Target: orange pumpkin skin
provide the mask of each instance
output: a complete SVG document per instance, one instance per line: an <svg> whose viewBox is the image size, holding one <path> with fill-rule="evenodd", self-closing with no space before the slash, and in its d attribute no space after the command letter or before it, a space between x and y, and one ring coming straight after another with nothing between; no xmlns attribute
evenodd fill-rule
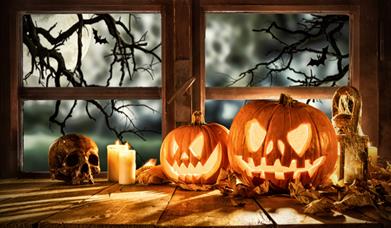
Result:
<svg viewBox="0 0 391 228"><path fill-rule="evenodd" d="M164 173L171 181L189 184L214 184L216 181L221 168L227 168L228 164L227 146L228 134L229 130L222 125L215 123L210 123L206 124L198 120L189 125L179 127L173 130L167 135L163 141L160 152L160 160Z"/></svg>
<svg viewBox="0 0 391 228"><path fill-rule="evenodd" d="M228 151L230 165L235 172L240 175L245 183L252 185L258 185L268 180L273 188L279 190L287 191L289 182L299 179L304 186L312 185L316 186L327 181L334 170L338 154L337 136L330 121L324 113L311 106L294 100L287 96L282 94L279 101L260 100L248 103L240 110L234 119L230 129Z"/></svg>

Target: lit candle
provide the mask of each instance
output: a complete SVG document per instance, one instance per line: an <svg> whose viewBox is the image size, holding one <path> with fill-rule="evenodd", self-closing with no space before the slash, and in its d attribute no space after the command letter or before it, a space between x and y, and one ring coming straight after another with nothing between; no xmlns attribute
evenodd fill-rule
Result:
<svg viewBox="0 0 391 228"><path fill-rule="evenodd" d="M133 184L135 183L136 175L136 159L135 154L136 156L136 151L134 150L127 149L125 150L120 151L119 156L119 184Z"/></svg>
<svg viewBox="0 0 391 228"><path fill-rule="evenodd" d="M108 179L109 181L113 181L115 182L119 180L119 153L122 151L126 151L128 150L128 146L126 145L120 145L118 140L117 140L115 145L108 145L107 148L107 159L108 175Z"/></svg>
<svg viewBox="0 0 391 228"><path fill-rule="evenodd" d="M370 161L372 165L376 165L377 164L378 152L377 147L373 146L369 146L368 149L368 156Z"/></svg>

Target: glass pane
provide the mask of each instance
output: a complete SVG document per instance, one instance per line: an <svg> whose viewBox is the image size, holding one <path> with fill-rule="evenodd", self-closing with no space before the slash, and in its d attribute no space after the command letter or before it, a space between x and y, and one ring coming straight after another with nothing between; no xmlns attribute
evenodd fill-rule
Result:
<svg viewBox="0 0 391 228"><path fill-rule="evenodd" d="M239 100L206 100L205 105L205 113L206 111L205 118L206 122L214 122L219 123L225 126L229 129L233 119L240 109L246 102L247 101Z"/></svg>
<svg viewBox="0 0 391 228"><path fill-rule="evenodd" d="M107 166L106 145L114 143L117 137L114 131L110 130L109 126L117 131L124 141L128 141L135 149L137 153L137 166L144 164L150 158L159 158L160 146L162 141L161 132L161 100L113 101L106 100L98 101L90 101L78 100L72 111L75 101L62 101L59 105L57 118L51 119L55 113L56 105L57 101L45 101L47 100L33 101L24 101L23 109L24 143L24 151L23 170L27 172L34 171L48 171L48 148L54 140L62 135L60 125L71 111L72 116L67 119L63 129L64 133L79 133L90 137L98 144L99 150L101 169L103 171L107 170ZM117 108L113 112L113 107ZM102 108L104 112L99 109Z"/></svg>
<svg viewBox="0 0 391 228"><path fill-rule="evenodd" d="M34 14L23 16L23 85L32 87L36 86L51 87L77 87L96 86L113 87L126 86L130 87L137 86L161 86L161 16L157 13L118 13L112 14Z"/></svg>
<svg viewBox="0 0 391 228"><path fill-rule="evenodd" d="M347 85L349 80L349 16L345 15L303 14L275 14L253 13L206 13L205 53L206 85L212 87L221 87L232 86L236 87L255 86L271 87L276 86L338 86Z"/></svg>
<svg viewBox="0 0 391 228"><path fill-rule="evenodd" d="M234 118L239 111L242 106L246 104L247 101L241 100L207 100L205 104L206 114L205 118L207 122L216 122L221 124L225 126L229 129ZM331 121L331 110L332 100L330 99L315 100L311 99L305 100L307 99L299 99L300 102L306 103L317 108L326 114Z"/></svg>

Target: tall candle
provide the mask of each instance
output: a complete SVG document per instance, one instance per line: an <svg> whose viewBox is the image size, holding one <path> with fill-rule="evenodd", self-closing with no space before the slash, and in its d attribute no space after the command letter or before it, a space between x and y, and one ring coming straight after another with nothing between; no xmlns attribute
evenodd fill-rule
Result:
<svg viewBox="0 0 391 228"><path fill-rule="evenodd" d="M136 175L135 177L136 169L136 159L135 154L136 156L136 151L127 149L128 150L124 150L120 151L119 156L119 184L133 184L135 183Z"/></svg>
<svg viewBox="0 0 391 228"><path fill-rule="evenodd" d="M126 151L128 150L128 146L126 145L121 145L117 144L115 145L108 145L107 148L107 157L108 175L108 179L109 181L113 181L115 182L119 180L119 153L122 151Z"/></svg>

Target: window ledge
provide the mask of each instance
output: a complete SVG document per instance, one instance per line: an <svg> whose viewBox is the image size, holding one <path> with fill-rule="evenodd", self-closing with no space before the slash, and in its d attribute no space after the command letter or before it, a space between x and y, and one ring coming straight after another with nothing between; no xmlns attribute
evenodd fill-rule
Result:
<svg viewBox="0 0 391 228"><path fill-rule="evenodd" d="M89 184L74 186L66 185L62 182L45 179L5 179L0 181L0 226L46 227L53 226L75 226L80 227L120 225L135 226L263 226L270 227L284 225L292 226L309 225L313 227L348 226L359 225L367 227L380 227L390 225L379 219L370 211L351 211L345 214L336 212L331 216L324 217L303 214L303 206L296 201L284 195L267 196L253 199L233 199L222 196L218 190L200 192L184 191L168 185L132 185L124 186L108 182L103 179L98 179L94 185Z"/></svg>

